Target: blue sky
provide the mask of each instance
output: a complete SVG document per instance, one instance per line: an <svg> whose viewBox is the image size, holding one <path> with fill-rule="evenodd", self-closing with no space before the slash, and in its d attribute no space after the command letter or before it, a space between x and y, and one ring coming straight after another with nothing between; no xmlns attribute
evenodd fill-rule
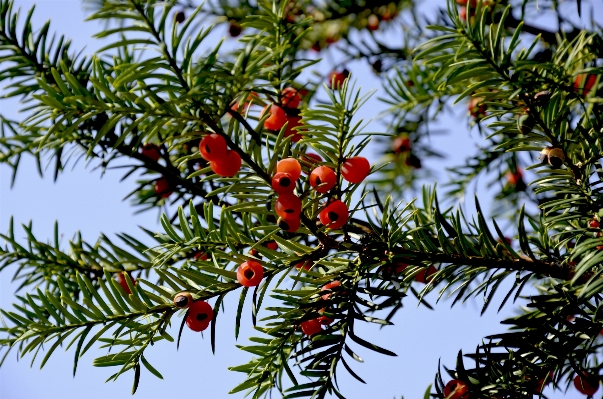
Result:
<svg viewBox="0 0 603 399"><path fill-rule="evenodd" d="M354 365L355 370L369 383L364 386L341 372L340 384L348 398L420 398L433 379L440 358L444 364L453 366L458 349L473 350L485 335L501 331L500 320L514 313L513 307L507 307L497 314L494 308L479 318L480 303L476 301L450 309L450 302L442 301L433 312L416 306L411 298L394 319L395 326L379 330L376 326L363 326L359 334L397 353L399 357L391 358L359 350L366 363ZM94 241L101 232L113 237L113 233L124 232L143 238L137 226L159 231L158 213L153 211L135 215L132 207L121 199L135 187L133 178L120 183L121 171L109 171L101 178L100 172L81 163L74 169L65 171L55 184L51 173L40 179L32 159L25 158L18 174L15 186L10 189L10 169L0 164L0 230L5 232L12 215L17 225L33 220L35 232L39 239L50 239L54 222L58 219L64 244L79 229L85 240ZM227 395L229 390L244 379L245 375L228 371L226 367L245 363L249 354L236 349L234 335L234 315L238 294L226 300L226 313L221 316L218 325L217 354L212 356L209 339L185 329L179 352L173 344L159 343L148 352L148 358L166 378L162 382L143 370L140 387L136 396L140 398L171 397L241 398L243 394ZM77 377L72 377L73 350L63 354L59 349L51 358L43 370L39 371L39 361L30 369L30 358L17 362L16 352L11 354L0 371L0 395L1 399L40 398L130 398L132 378L128 373L116 382L103 383L113 371L91 367L92 359L106 352L92 349L80 362ZM47 18L52 20L51 30L65 34L73 39L73 48L86 48L85 53L92 53L101 44L90 39L101 27L95 22L83 22L85 15L80 2L72 0L40 0L33 21L39 27ZM466 111L465 104L460 104L440 122L442 127L455 127L444 136L437 136L437 146L449 157L433 166L440 171L440 180L445 179L444 167L460 163L471 154L477 134L470 135L464 116ZM363 89L379 88L381 83L366 64L352 64L351 69L360 79ZM0 306L9 308L16 285L11 284L12 269L0 275ZM370 119L384 108L377 98L382 92L378 92L361 111L362 118ZM1 101L2 114L10 118L20 118L16 101ZM239 342L244 344L252 333L250 309L246 310ZM220 26L213 35L215 41L226 35L226 26ZM20 0L15 3L26 10L35 2ZM385 38L396 40L397 34L391 30L383 33ZM375 131L384 129L379 123L373 122L368 130ZM425 9L444 4L431 0L424 5ZM370 158L376 163L379 159L373 146ZM329 68L329 61L324 61L320 68ZM24 235L17 229L17 236L22 239Z"/></svg>

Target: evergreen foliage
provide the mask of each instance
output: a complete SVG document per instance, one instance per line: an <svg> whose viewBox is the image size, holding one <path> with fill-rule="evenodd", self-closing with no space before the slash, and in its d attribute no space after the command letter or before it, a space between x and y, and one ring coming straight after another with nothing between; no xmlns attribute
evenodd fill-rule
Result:
<svg viewBox="0 0 603 399"><path fill-rule="evenodd" d="M57 228L51 244L37 240L30 225L23 226L28 243L18 242L12 221L0 247L0 273L16 264L18 287L12 309L2 309L0 348L4 357L13 351L43 366L60 345L74 353L74 375L80 358L94 345L112 350L94 361L94 366L112 368L111 381L132 370L135 392L143 368L161 379L160 365L151 365L144 355L160 339L180 344L166 329L179 324L181 334L190 311L173 302L177 293L190 293L195 302L211 300L215 315L209 326L210 345L215 348L215 327L226 295L240 296L235 329L238 336L244 300L251 298L256 336L240 348L250 354L250 362L230 368L247 376L232 392L248 391L253 398L266 397L276 388L285 398L343 396L336 382L337 373L347 373L364 382L354 370L355 346L395 357L376 337L359 336L355 327L361 322L389 326L408 294L430 307L429 301L450 298L452 305L483 296L483 311L526 297L528 304L518 316L503 321L509 328L478 343L474 353L459 353L456 365L438 371L425 396L443 398L450 378L467 383L471 399L534 397L551 381L555 390L566 390L577 375L599 383L601 376L603 266L601 136L603 132L603 31L594 23L576 26L556 1L539 3L558 17L560 30L552 32L530 25L526 16L535 11L536 1L457 0L424 17L412 1L240 1L214 0L198 5L170 0L95 0L89 3L91 20L102 20L107 28L96 36L112 41L91 56L83 57L65 37L52 35L49 22L39 28L30 23L34 8L24 14L11 0L0 0L0 76L6 97L19 97L27 117L15 122L0 115L0 161L12 169L14 182L23 156L53 164L55 179L80 158L104 168L124 167L124 179L141 176L129 198L139 211L162 208L161 234L143 230L156 241L152 248L123 232L115 242L103 235L93 244L78 236L62 249ZM466 164L451 170L452 179L443 187L424 186L417 201L403 202L402 194L430 176L421 166L442 155L427 143L432 126L454 103L469 102L468 122L476 126L486 143ZM365 59L382 78L389 125L385 133L367 133L356 115L371 94L357 87L354 73L341 84L317 73L308 51L329 52L329 44L341 39L346 60ZM289 233L277 221L278 197L271 184L280 159L297 158L305 175L319 164L335 170L336 184L327 194L319 193L302 177L294 188L302 201L301 228ZM199 151L200 140L210 132L220 136L243 162L235 176L219 175ZM344 161L362 153L373 138L380 142L386 161L372 166L368 180L360 185L344 180ZM477 210L467 216L457 204L480 176L504 182L490 199L496 218L488 219L476 198ZM323 208L336 199L345 202L350 216L343 228L331 229L319 222ZM253 260L261 264L265 275L257 287L242 287L236 273L240 264ZM402 27L400 43L383 43L372 34L376 22ZM272 104L282 105L289 115L281 130L268 130L270 114L259 109ZM236 45L207 43L214 24L227 23ZM332 319L315 334L305 334L300 325L323 318ZM286 105L288 87L302 94L300 108ZM493 295L510 280L511 288L498 303ZM158 153L157 160L140 151L149 142ZM319 90L328 94L327 103L314 98ZM317 153L323 160L315 163L307 154ZM569 2L582 13L581 0ZM256 320L260 308L267 316Z"/></svg>

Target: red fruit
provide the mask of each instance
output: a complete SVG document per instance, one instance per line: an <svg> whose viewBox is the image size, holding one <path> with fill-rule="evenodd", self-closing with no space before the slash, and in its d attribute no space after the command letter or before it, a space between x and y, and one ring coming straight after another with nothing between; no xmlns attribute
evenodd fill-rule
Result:
<svg viewBox="0 0 603 399"><path fill-rule="evenodd" d="M379 27L379 19L375 14L371 14L368 18L367 22L367 26L370 31L374 31L378 29Z"/></svg>
<svg viewBox="0 0 603 399"><path fill-rule="evenodd" d="M204 261L208 259L208 254L204 252L199 251L195 253L194 258L196 260L200 260Z"/></svg>
<svg viewBox="0 0 603 399"><path fill-rule="evenodd" d="M338 90L342 87L345 80L349 75L349 71L345 70L341 72L332 71L329 75L328 80L328 86L334 90Z"/></svg>
<svg viewBox="0 0 603 399"><path fill-rule="evenodd" d="M398 154L400 153L409 152L411 148L411 142L409 138L405 135L397 137L393 142L392 145L394 153Z"/></svg>
<svg viewBox="0 0 603 399"><path fill-rule="evenodd" d="M141 154L154 162L156 162L161 158L161 154L160 147L155 144L151 143L146 143L148 144L144 144L141 150Z"/></svg>
<svg viewBox="0 0 603 399"><path fill-rule="evenodd" d="M319 313L323 316L318 317L317 319L320 324L324 325L328 325L333 323L334 321L334 319L323 314L326 309L324 308L319 311Z"/></svg>
<svg viewBox="0 0 603 399"><path fill-rule="evenodd" d="M522 181L523 173L521 169L518 166L515 173L510 172L506 174L506 176L507 180L510 185L516 185Z"/></svg>
<svg viewBox="0 0 603 399"><path fill-rule="evenodd" d="M297 269L301 269L303 266L304 270L310 270L313 266L313 262L310 260L306 261L303 261L296 264L295 267Z"/></svg>
<svg viewBox="0 0 603 399"><path fill-rule="evenodd" d="M250 256L257 256L258 254L258 250L254 248L253 248L248 251L248 252Z"/></svg>
<svg viewBox="0 0 603 399"><path fill-rule="evenodd" d="M478 97L474 97L469 101L468 106L469 113L476 119L480 119L483 118L486 114L487 106L482 103L483 99L484 98ZM466 10L465 13L466 15Z"/></svg>
<svg viewBox="0 0 603 399"><path fill-rule="evenodd" d="M273 131L280 131L281 129L287 121L287 116L284 110L279 106L275 104L268 104L263 110L260 117L263 117L266 111L269 109L270 116L265 120L264 124L264 128Z"/></svg>
<svg viewBox="0 0 603 399"><path fill-rule="evenodd" d="M321 223L330 229L339 229L347 223L348 219L348 209L345 203L339 200L335 200L328 203L328 205L320 212L319 216Z"/></svg>
<svg viewBox="0 0 603 399"><path fill-rule="evenodd" d="M596 378L591 378L585 379L578 375L574 380L574 385L578 391L585 395L591 396L596 393L599 387L599 380Z"/></svg>
<svg viewBox="0 0 603 399"><path fill-rule="evenodd" d="M396 262L395 269L394 269L396 273L400 273L406 269L408 265L408 264L401 262Z"/></svg>
<svg viewBox="0 0 603 399"><path fill-rule="evenodd" d="M309 177L309 183L317 192L322 193L326 193L332 189L336 185L337 179L335 172L329 167L325 166L319 166L312 171Z"/></svg>
<svg viewBox="0 0 603 399"><path fill-rule="evenodd" d="M302 209L302 202L297 196L293 194L286 193L280 195L276 201L275 210L278 215L285 220L298 219Z"/></svg>
<svg viewBox="0 0 603 399"><path fill-rule="evenodd" d="M437 269L432 265L431 265L427 268L425 268L415 275L414 279L418 282L425 283L430 281L435 273L437 272Z"/></svg>
<svg viewBox="0 0 603 399"><path fill-rule="evenodd" d="M256 92L251 91L247 97L246 102L243 103L243 110L241 111L245 112L248 108L254 101L258 99L258 96ZM235 102L230 108L234 111L238 111L239 107L239 102Z"/></svg>
<svg viewBox="0 0 603 399"><path fill-rule="evenodd" d="M582 89L582 95L587 96L594 86L596 82L597 77L593 74L583 74L576 76L574 83L574 89L578 94Z"/></svg>
<svg viewBox="0 0 603 399"><path fill-rule="evenodd" d="M301 323L300 325L303 332L305 334L308 336L311 336L318 333L322 331L322 327L320 323L317 319L311 319L313 320L308 320Z"/></svg>
<svg viewBox="0 0 603 399"><path fill-rule="evenodd" d="M199 148L201 155L205 160L210 161L218 161L226 155L227 151L227 145L226 141L223 137L215 133L207 135L200 141Z"/></svg>
<svg viewBox="0 0 603 399"><path fill-rule="evenodd" d="M159 179L154 183L154 192L162 198L168 198L173 192L173 191L169 182L165 177L163 177Z"/></svg>
<svg viewBox="0 0 603 399"><path fill-rule="evenodd" d="M240 155L236 151L228 150L224 156L220 159L215 161L210 161L210 166L213 172L223 177L232 177L236 175L241 168L242 162Z"/></svg>
<svg viewBox="0 0 603 399"><path fill-rule="evenodd" d="M467 10L465 6L461 6L459 10L459 16L461 20L466 21L467 11Z"/></svg>
<svg viewBox="0 0 603 399"><path fill-rule="evenodd" d="M276 241L271 241L267 243L266 246L269 249L275 251L278 249L278 245Z"/></svg>
<svg viewBox="0 0 603 399"><path fill-rule="evenodd" d="M282 92L282 98L281 102L283 107L290 108L294 109L299 107L301 101L301 97L298 91L291 87L286 87Z"/></svg>
<svg viewBox="0 0 603 399"><path fill-rule="evenodd" d="M236 22L237 21L231 20L229 26L229 35L232 37L236 37L240 35L242 31L242 27Z"/></svg>
<svg viewBox="0 0 603 399"><path fill-rule="evenodd" d="M277 222L277 224L282 230L293 233L294 232L298 230L301 225L301 220L298 216L298 218L293 218L287 219L279 218Z"/></svg>
<svg viewBox="0 0 603 399"><path fill-rule="evenodd" d="M253 260L248 260L240 265L237 270L237 279L242 286L248 287L258 286L263 278L264 272L262 265L260 263Z"/></svg>
<svg viewBox="0 0 603 399"><path fill-rule="evenodd" d="M299 130L294 130L295 126L296 127L302 126L301 119L303 119L299 116L290 116L286 118L288 123L285 132L284 137L288 137L292 136L291 141L295 143L302 139L302 134L299 133Z"/></svg>
<svg viewBox="0 0 603 399"><path fill-rule="evenodd" d="M117 280L119 284L128 295L132 293L129 286L128 286L125 275L128 272L122 272L117 275ZM133 285L136 285L136 281L134 278L130 277L131 280Z"/></svg>
<svg viewBox="0 0 603 399"><path fill-rule="evenodd" d="M348 159L342 164L341 169L341 174L348 182L357 184L363 181L367 177L370 172L370 163L366 158L357 156Z"/></svg>
<svg viewBox="0 0 603 399"><path fill-rule="evenodd" d="M196 301L190 306L186 320L187 326L192 330L196 332L201 332L208 328L209 325L214 316L213 308L207 302L203 301Z"/></svg>
<svg viewBox="0 0 603 399"><path fill-rule="evenodd" d="M272 189L279 194L288 193L292 193L295 188L295 181L289 173L278 172L274 176L272 180Z"/></svg>
<svg viewBox="0 0 603 399"><path fill-rule="evenodd" d="M301 166L298 160L294 158L287 158L278 162L276 168L277 172L289 173L294 181L300 178L301 172Z"/></svg>
<svg viewBox="0 0 603 399"><path fill-rule="evenodd" d="M320 155L313 153L306 153L306 154L302 156L302 161L306 164L314 165L318 163L323 161L322 157Z"/></svg>
<svg viewBox="0 0 603 399"><path fill-rule="evenodd" d="M462 381L458 380L451 380L445 385L444 392L444 397L447 399L469 399L470 395L469 392L468 385Z"/></svg>
<svg viewBox="0 0 603 399"><path fill-rule="evenodd" d="M336 280L329 283L328 283L322 287L321 291L332 290L333 288L341 286L341 285L340 281ZM327 293L320 296L324 300L328 300L331 295L331 293Z"/></svg>
<svg viewBox="0 0 603 399"><path fill-rule="evenodd" d="M598 228L600 227L600 223L596 220L595 221L594 219L589 221L589 227L592 228Z"/></svg>

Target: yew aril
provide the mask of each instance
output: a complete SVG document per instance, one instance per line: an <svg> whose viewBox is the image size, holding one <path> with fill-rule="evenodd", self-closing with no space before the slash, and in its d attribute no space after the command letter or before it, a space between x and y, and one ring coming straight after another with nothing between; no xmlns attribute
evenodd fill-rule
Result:
<svg viewBox="0 0 603 399"><path fill-rule="evenodd" d="M155 194L156 194L162 198L167 198L174 192L172 191L170 182L164 177L161 178L154 182L154 190Z"/></svg>
<svg viewBox="0 0 603 399"><path fill-rule="evenodd" d="M301 166L298 160L294 158L287 158L278 162L276 168L277 172L289 173L294 181L300 178L301 172Z"/></svg>
<svg viewBox="0 0 603 399"><path fill-rule="evenodd" d="M311 336L321 332L322 330L322 326L320 322L316 319L311 319L300 323L300 326L304 334L308 336Z"/></svg>
<svg viewBox="0 0 603 399"><path fill-rule="evenodd" d="M322 165L324 166L319 166L312 171L309 177L309 183L317 192L322 193L326 193L331 190L335 186L337 182L337 178L335 172L330 167Z"/></svg>
<svg viewBox="0 0 603 399"><path fill-rule="evenodd" d="M302 209L302 202L300 198L293 194L284 193L280 195L276 201L275 210L278 215L282 218L286 220L294 219L298 219Z"/></svg>
<svg viewBox="0 0 603 399"><path fill-rule="evenodd" d="M347 223L349 216L347 205L343 202L339 200L335 200L330 202L329 202L327 206L320 212L319 216L321 223L325 226L330 229L338 229L342 227Z"/></svg>
<svg viewBox="0 0 603 399"><path fill-rule="evenodd" d="M232 150L228 150L224 156L218 160L210 162L210 166L213 172L217 174L222 177L232 177L236 175L239 171L242 165L242 161L240 156L237 152Z"/></svg>
<svg viewBox="0 0 603 399"><path fill-rule="evenodd" d="M213 133L205 136L201 139L199 146L199 150L201 154L202 158L208 161L218 161L226 155L227 151L227 143L225 139L221 136L217 134Z"/></svg>
<svg viewBox="0 0 603 399"><path fill-rule="evenodd" d="M195 301L190 307L186 319L186 323L189 328L195 332L199 332L203 331L208 328L210 323L214 316L213 308L207 302L203 301Z"/></svg>
<svg viewBox="0 0 603 399"><path fill-rule="evenodd" d="M287 116L284 110L279 106L275 104L268 104L263 110L261 114L262 118L266 112L269 112L269 116L264 122L264 128L273 131L280 131L287 121Z"/></svg>
<svg viewBox="0 0 603 399"><path fill-rule="evenodd" d="M160 147L155 144L151 143L145 143L141 149L141 154L147 158L148 158L154 162L157 162L161 157L161 152Z"/></svg>
<svg viewBox="0 0 603 399"><path fill-rule="evenodd" d="M237 270L237 279L241 285L247 287L251 287L259 285L263 278L264 272L262 265L258 262L253 260L248 260L240 265Z"/></svg>
<svg viewBox="0 0 603 399"><path fill-rule="evenodd" d="M370 165L369 161L365 158L360 156L356 156L348 159L344 161L341 167L341 174L348 182L356 184L360 183L367 177L370 172Z"/></svg>
<svg viewBox="0 0 603 399"><path fill-rule="evenodd" d="M450 380L445 386L444 391L444 398L449 399L469 399L470 395L469 393L469 389L468 385L464 382L460 380Z"/></svg>

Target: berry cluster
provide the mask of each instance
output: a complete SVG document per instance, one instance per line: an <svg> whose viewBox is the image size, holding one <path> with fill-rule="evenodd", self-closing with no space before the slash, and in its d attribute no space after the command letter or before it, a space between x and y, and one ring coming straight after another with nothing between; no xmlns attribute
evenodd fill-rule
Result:
<svg viewBox="0 0 603 399"><path fill-rule="evenodd" d="M212 171L222 177L232 177L236 175L241 168L242 162L240 155L235 151L228 149L226 140L219 134L211 133L213 134L208 134L200 141L199 148L201 155L205 160L209 161Z"/></svg>
<svg viewBox="0 0 603 399"><path fill-rule="evenodd" d="M271 131L278 132L287 124L287 127L284 134L285 137L291 137L291 141L295 143L302 139L302 135L298 127L303 125L302 120L298 108L301 104L303 92L292 87L288 87L282 90L280 97L280 103L276 104L268 104L261 112L260 118L269 115L264 121L264 128Z"/></svg>

